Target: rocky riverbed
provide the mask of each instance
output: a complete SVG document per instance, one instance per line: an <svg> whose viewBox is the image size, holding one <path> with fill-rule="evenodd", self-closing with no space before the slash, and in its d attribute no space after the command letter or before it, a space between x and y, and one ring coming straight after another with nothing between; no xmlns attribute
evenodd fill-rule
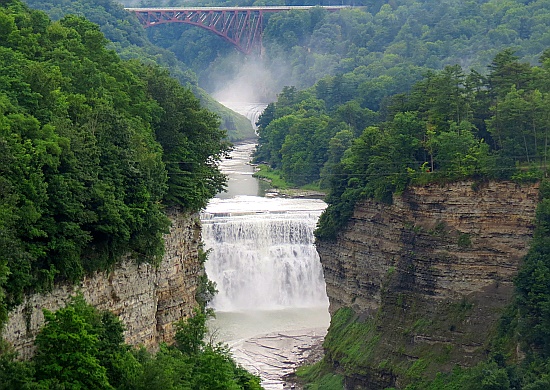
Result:
<svg viewBox="0 0 550 390"><path fill-rule="evenodd" d="M322 358L322 344L326 331L323 327L314 329L276 332L257 336L247 339L229 343L235 359L246 369L262 378L262 385L266 390L299 389L299 386L291 379L295 369L305 363L311 363Z"/></svg>

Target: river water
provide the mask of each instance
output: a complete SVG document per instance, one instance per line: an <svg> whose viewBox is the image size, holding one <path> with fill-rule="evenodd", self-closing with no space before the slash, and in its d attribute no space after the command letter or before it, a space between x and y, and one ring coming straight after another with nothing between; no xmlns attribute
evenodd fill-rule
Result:
<svg viewBox="0 0 550 390"><path fill-rule="evenodd" d="M285 384L282 376L291 372L308 356L311 346L320 343L329 325L328 303L321 266L314 246L313 231L319 216L326 206L323 201L316 199L290 199L264 196L267 190L266 185L251 176L255 168L248 163L256 144L247 142L236 146L231 158L222 161L221 170L229 176L228 191L211 200L201 216L205 246L211 250L205 266L209 278L216 282L219 292L211 303L217 317L209 322L212 339L229 344L236 361L262 378L262 385L266 390L284 389ZM234 105L229 107L238 112L239 107Z"/></svg>

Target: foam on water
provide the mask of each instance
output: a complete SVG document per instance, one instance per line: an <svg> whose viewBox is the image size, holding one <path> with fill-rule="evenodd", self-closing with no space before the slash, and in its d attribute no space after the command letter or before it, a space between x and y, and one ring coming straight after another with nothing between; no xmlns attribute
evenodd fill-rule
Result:
<svg viewBox="0 0 550 390"><path fill-rule="evenodd" d="M323 201L315 199L298 199L266 198L259 196L265 192L258 180L251 176L255 168L248 163L256 144L241 144L236 146L229 159L222 161L220 168L229 178L227 191L212 199L201 217L203 228L203 240L211 252L205 266L209 278L217 283L218 293L211 304L216 310L217 316L209 321L213 339L228 343L236 360L249 370L262 378L262 386L267 390L281 390L285 388L282 376L294 370L304 359L313 343L320 342L329 324L328 304L320 261L314 246L313 231L319 216L326 206ZM226 104L255 122L263 109L260 105Z"/></svg>

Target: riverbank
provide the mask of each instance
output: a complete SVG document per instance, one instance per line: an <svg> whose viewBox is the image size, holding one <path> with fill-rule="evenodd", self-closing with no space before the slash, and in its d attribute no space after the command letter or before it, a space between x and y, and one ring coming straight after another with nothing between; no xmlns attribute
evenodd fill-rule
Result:
<svg viewBox="0 0 550 390"><path fill-rule="evenodd" d="M278 170L274 170L265 164L255 165L253 177L269 184L271 188L265 192L265 197L297 198L314 199L324 199L327 194L319 188L312 188L311 186L299 188L294 187L283 179Z"/></svg>
<svg viewBox="0 0 550 390"><path fill-rule="evenodd" d="M272 188L267 190L265 194L266 197L296 198L313 199L319 199L323 200L326 195L323 191L310 190L295 188L280 189L276 188Z"/></svg>
<svg viewBox="0 0 550 390"><path fill-rule="evenodd" d="M295 371L300 366L318 361L319 349L322 354L322 345L326 332L326 328L316 328L291 331L275 332L257 336L230 344L233 357L246 369L262 378L262 386L267 390L301 389L302 385L296 380Z"/></svg>
<svg viewBox="0 0 550 390"><path fill-rule="evenodd" d="M307 354L304 359L293 371L282 376L283 384L283 389L302 390L304 389L304 381L299 378L296 373L296 369L307 366L311 366L319 362L323 359L325 353L323 348L324 336L323 338L319 338L313 341L309 347Z"/></svg>

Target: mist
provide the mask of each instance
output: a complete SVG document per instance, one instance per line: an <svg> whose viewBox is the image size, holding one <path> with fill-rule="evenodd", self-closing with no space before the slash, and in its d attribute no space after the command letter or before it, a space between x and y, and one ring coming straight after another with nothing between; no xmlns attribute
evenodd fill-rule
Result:
<svg viewBox="0 0 550 390"><path fill-rule="evenodd" d="M231 65L223 68L215 70L211 77L219 88L214 89L211 95L217 100L221 102L230 102L268 103L275 101L279 92L285 84L287 69L280 68L275 71L267 65L263 59L252 55L243 58L241 55L237 55L230 59ZM229 71L228 67L234 71Z"/></svg>

